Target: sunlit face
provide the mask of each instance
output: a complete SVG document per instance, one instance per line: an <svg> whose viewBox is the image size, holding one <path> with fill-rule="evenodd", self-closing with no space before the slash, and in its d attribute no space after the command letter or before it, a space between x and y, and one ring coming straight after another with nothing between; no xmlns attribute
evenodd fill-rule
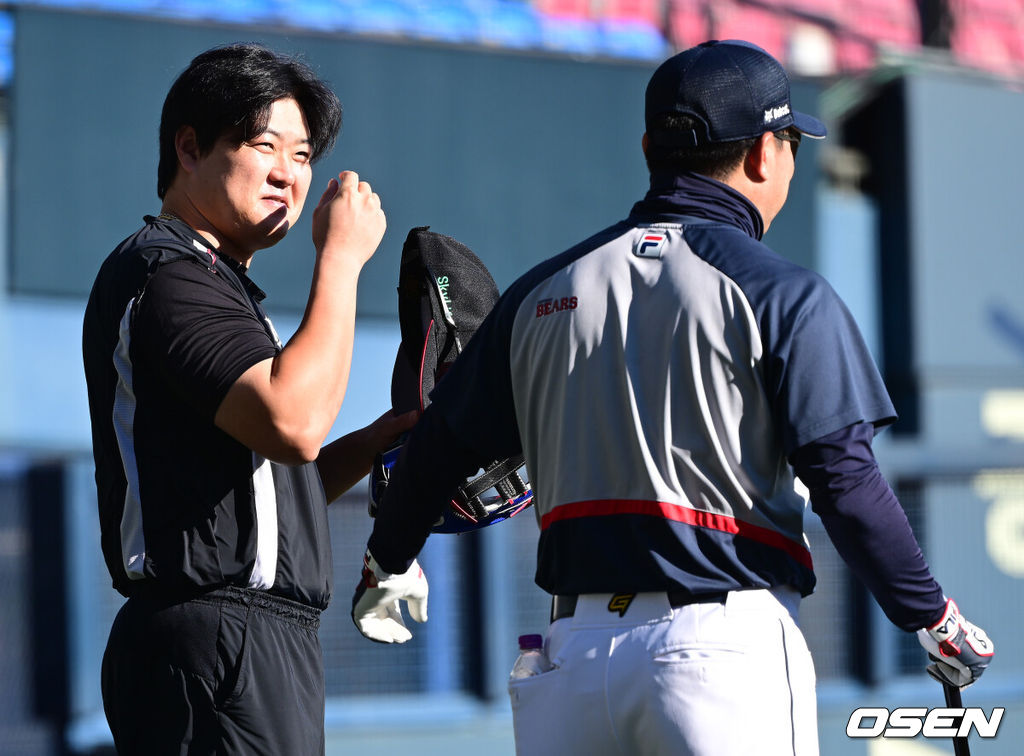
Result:
<svg viewBox="0 0 1024 756"><path fill-rule="evenodd" d="M782 209L786 202L790 185L795 173L795 167L796 147L798 143L787 139L775 138L773 147L775 159L770 177L770 190L766 199L766 206L762 211L766 229Z"/></svg>
<svg viewBox="0 0 1024 756"><path fill-rule="evenodd" d="M190 202L207 222L223 253L245 262L257 251L279 242L299 217L311 182L310 136L304 115L295 99L286 98L273 102L266 131L238 146L225 137L218 140L210 152L197 160L188 192Z"/></svg>

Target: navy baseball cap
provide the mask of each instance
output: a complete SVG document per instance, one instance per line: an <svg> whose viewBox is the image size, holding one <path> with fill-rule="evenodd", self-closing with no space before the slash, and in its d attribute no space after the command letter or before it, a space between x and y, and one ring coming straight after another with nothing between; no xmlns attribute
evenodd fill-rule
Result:
<svg viewBox="0 0 1024 756"><path fill-rule="evenodd" d="M811 138L824 138L827 133L825 125L816 118L792 109L790 99L790 84L788 76L780 63L762 48L741 40L712 40L677 54L660 65L648 83L645 101L645 118L649 138L653 144L664 146L694 146L701 144L734 141L757 137L764 133L792 127ZM658 116L669 113L690 115L704 125L704 133L696 131L683 135L652 132L652 124Z"/></svg>

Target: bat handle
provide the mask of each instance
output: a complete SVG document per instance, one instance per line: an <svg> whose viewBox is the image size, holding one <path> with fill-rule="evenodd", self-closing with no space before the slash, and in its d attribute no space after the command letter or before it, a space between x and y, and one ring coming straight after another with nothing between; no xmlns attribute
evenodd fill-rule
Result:
<svg viewBox="0 0 1024 756"><path fill-rule="evenodd" d="M946 704L948 708L963 708L961 693L959 687L948 683L943 683L943 689ZM962 737L954 736L953 741L955 756L970 756L969 744L966 736Z"/></svg>

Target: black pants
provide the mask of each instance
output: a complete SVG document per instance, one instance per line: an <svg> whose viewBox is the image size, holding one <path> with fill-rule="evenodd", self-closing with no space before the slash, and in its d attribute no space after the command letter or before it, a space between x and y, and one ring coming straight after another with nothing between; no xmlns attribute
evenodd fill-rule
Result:
<svg viewBox="0 0 1024 756"><path fill-rule="evenodd" d="M181 602L149 596L134 596L124 604L113 624L102 664L102 689L105 712L119 755L183 754L321 756L324 752L324 687L322 655L318 635L319 613L311 608L259 592L227 588Z"/></svg>

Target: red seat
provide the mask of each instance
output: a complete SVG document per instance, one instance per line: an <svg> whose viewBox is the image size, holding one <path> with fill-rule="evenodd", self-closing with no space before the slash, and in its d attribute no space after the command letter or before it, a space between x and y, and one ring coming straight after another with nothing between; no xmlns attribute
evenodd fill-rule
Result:
<svg viewBox="0 0 1024 756"><path fill-rule="evenodd" d="M840 35L837 41L837 59L838 67L841 71L850 72L862 71L873 67L877 58L874 44L861 38L847 35Z"/></svg>
<svg viewBox="0 0 1024 756"><path fill-rule="evenodd" d="M967 65L1002 74L1012 74L1018 71L1022 62L1021 51L1017 43L1020 32L1014 27L1008 27L1003 23L961 19L955 27L951 36L951 50L956 59Z"/></svg>
<svg viewBox="0 0 1024 756"><path fill-rule="evenodd" d="M589 0L531 0L537 11L545 15L558 18L565 18L586 19L591 17L591 4Z"/></svg>
<svg viewBox="0 0 1024 756"><path fill-rule="evenodd" d="M919 14L913 0L848 0L841 5L840 24L843 29L865 36L877 43L909 48L920 46L921 35Z"/></svg>
<svg viewBox="0 0 1024 756"><path fill-rule="evenodd" d="M617 21L625 21L642 23L653 27L662 28L664 24L664 0L603 0L595 14L598 18Z"/></svg>
<svg viewBox="0 0 1024 756"><path fill-rule="evenodd" d="M785 60L787 44L787 26L777 13L762 9L744 6L734 2L715 2L710 31L711 37L719 39L739 39L751 42L761 47L780 60Z"/></svg>
<svg viewBox="0 0 1024 756"><path fill-rule="evenodd" d="M710 38L707 13L701 0L669 0L668 13L668 26L667 35L671 44L678 50L686 49L702 42Z"/></svg>
<svg viewBox="0 0 1024 756"><path fill-rule="evenodd" d="M950 0L950 10L953 15L959 17L969 17L978 21L1000 20L1009 21L1019 17L1024 13L1024 4L1017 0Z"/></svg>
<svg viewBox="0 0 1024 756"><path fill-rule="evenodd" d="M1013 25L1008 28L1006 33L1009 41L1009 50L1014 61L1024 72L1024 13L1021 18Z"/></svg>
<svg viewBox="0 0 1024 756"><path fill-rule="evenodd" d="M768 4L777 7L780 13L791 17L808 16L814 16L829 19L836 19L845 0L764 0Z"/></svg>

